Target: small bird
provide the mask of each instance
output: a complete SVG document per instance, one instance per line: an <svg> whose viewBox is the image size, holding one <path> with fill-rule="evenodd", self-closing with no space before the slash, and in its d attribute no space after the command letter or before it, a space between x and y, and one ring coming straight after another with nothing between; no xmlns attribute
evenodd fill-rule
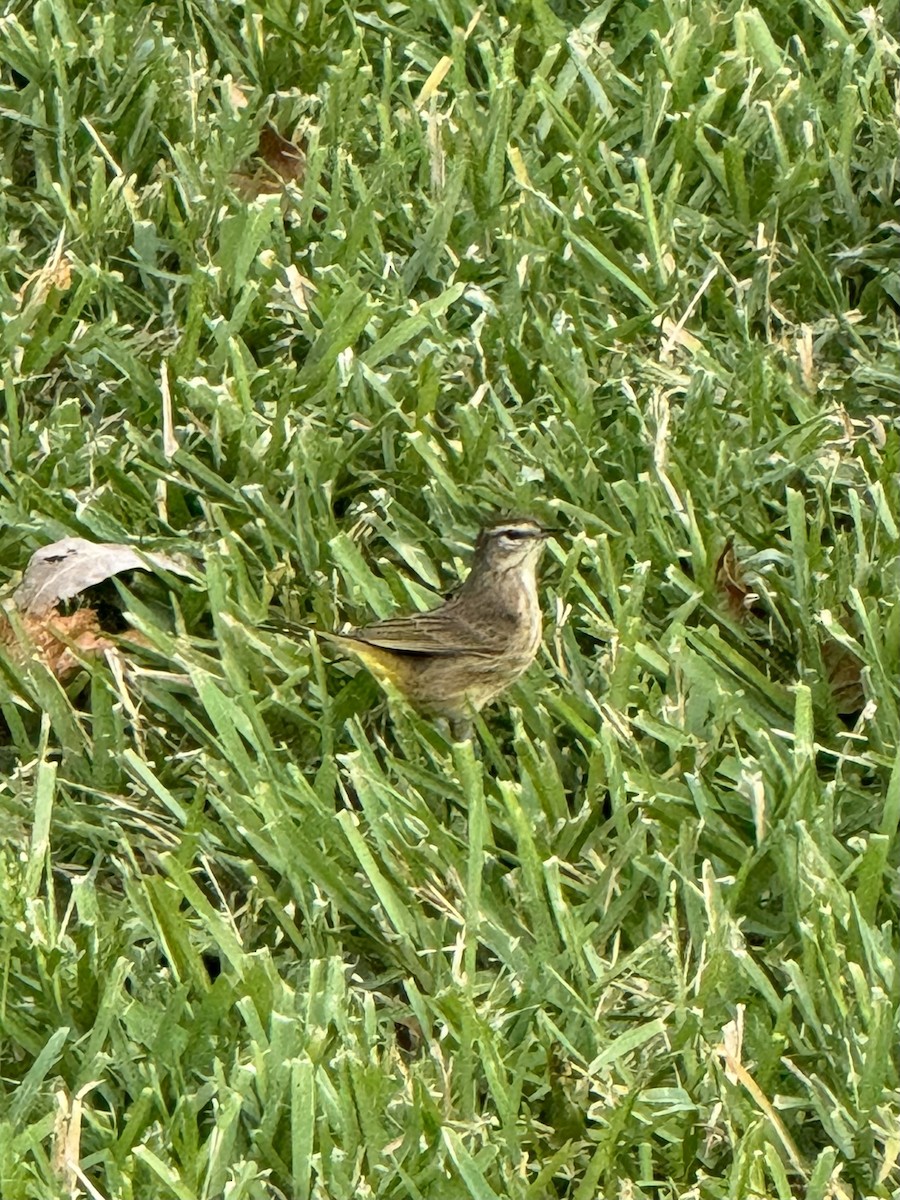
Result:
<svg viewBox="0 0 900 1200"><path fill-rule="evenodd" d="M537 592L537 567L545 540L554 533L528 518L497 521L482 528L476 541L472 569L460 589L435 610L386 620L343 634L323 635L359 658L380 682L390 682L420 713L447 720L453 740L465 740L472 735L472 717L518 678L535 658L542 636L542 615Z"/></svg>

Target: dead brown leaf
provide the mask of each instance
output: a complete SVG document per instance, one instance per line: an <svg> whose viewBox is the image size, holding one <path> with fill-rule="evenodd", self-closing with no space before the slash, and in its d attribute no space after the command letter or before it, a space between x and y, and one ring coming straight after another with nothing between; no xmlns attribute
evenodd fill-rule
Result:
<svg viewBox="0 0 900 1200"><path fill-rule="evenodd" d="M286 185L301 185L305 176L306 160L305 151L303 146L285 138L271 125L266 125L261 132L256 153L237 171L232 174L232 184L237 192L245 199L254 199L262 195L278 194Z"/></svg>
<svg viewBox="0 0 900 1200"><path fill-rule="evenodd" d="M167 555L136 550L120 543L93 543L81 538L70 537L41 548L32 556L21 581L4 611L0 608L0 644L14 662L24 663L34 655L63 683L73 675L83 657L96 655L113 648L114 644L101 627L97 611L88 605L65 615L58 610L62 602L72 600L87 589L125 571L157 569L187 575L192 574L184 565Z"/></svg>
<svg viewBox="0 0 900 1200"><path fill-rule="evenodd" d="M758 598L758 594L752 590L746 580L744 572L735 552L733 539L729 537L717 561L715 571L715 585L723 599L727 610L734 619L741 621L746 620L749 612Z"/></svg>
<svg viewBox="0 0 900 1200"><path fill-rule="evenodd" d="M23 663L33 655L40 659L60 682L66 682L78 669L81 657L98 654L112 647L113 643L103 636L96 611L91 608L82 608L69 615L47 614L37 617L26 613L20 614L18 622L21 634L7 617L0 617L0 643L14 662Z"/></svg>
<svg viewBox="0 0 900 1200"><path fill-rule="evenodd" d="M257 155L278 178L285 182L297 182L302 179L305 166L305 155L300 146L282 137L274 127L266 126L261 132Z"/></svg>
<svg viewBox="0 0 900 1200"><path fill-rule="evenodd" d="M829 686L834 700L836 712L841 716L860 712L865 705L865 693L862 676L863 663L853 651L831 636L825 636L821 646L822 658Z"/></svg>

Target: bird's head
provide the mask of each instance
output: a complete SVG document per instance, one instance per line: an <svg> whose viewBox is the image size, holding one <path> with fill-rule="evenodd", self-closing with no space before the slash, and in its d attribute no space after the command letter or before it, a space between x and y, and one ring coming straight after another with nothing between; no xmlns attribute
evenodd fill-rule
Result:
<svg viewBox="0 0 900 1200"><path fill-rule="evenodd" d="M535 520L528 518L513 518L496 521L482 528L476 541L473 569L505 571L525 567L535 567L540 556L545 541L554 532L543 527Z"/></svg>

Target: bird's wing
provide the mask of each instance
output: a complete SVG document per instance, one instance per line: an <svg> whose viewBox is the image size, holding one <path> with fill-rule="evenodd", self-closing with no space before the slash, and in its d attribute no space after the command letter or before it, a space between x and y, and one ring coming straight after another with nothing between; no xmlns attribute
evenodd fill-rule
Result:
<svg viewBox="0 0 900 1200"><path fill-rule="evenodd" d="M330 635L336 640L348 643L361 642L374 647L405 654L450 655L465 654L488 657L495 656L497 649L490 640L466 624L462 624L456 614L451 617L440 609L432 612L391 619L350 631L345 635Z"/></svg>

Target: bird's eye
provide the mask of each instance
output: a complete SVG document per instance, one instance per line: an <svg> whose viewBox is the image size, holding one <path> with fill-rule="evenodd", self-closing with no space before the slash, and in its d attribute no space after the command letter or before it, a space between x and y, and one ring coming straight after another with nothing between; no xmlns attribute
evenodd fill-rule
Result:
<svg viewBox="0 0 900 1200"><path fill-rule="evenodd" d="M521 540L527 538L531 535L527 530L512 529L504 531L504 536L509 539L516 540Z"/></svg>

